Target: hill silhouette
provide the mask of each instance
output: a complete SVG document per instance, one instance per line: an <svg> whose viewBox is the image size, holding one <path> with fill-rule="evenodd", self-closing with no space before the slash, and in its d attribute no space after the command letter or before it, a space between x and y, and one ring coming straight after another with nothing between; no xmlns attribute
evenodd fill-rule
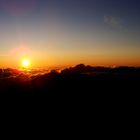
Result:
<svg viewBox="0 0 140 140"><path fill-rule="evenodd" d="M87 66L83 64L76 65L78 66L67 68L59 72L55 70L50 71L52 72L34 75L26 73L26 72L14 69L0 69L0 95L9 96L45 96L64 99L67 98L83 98L81 99L88 98L99 97L103 99L106 98L106 99L111 97L113 98L124 97L126 98L132 95L140 92L139 84L140 80L140 68L138 67L123 67L125 66L113 68L109 67L97 67ZM127 94L130 93L132 94Z"/></svg>

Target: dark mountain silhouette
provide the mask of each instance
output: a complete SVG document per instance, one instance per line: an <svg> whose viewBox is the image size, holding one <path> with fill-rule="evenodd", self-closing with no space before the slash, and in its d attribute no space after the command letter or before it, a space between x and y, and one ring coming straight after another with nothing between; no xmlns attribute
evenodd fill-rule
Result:
<svg viewBox="0 0 140 140"><path fill-rule="evenodd" d="M140 81L140 68L138 67L123 67L125 66L113 68L107 67L98 67L86 66L82 64L76 65L78 66L67 68L65 69L60 72L53 70L50 72L45 74L41 74L33 75L19 70L13 69L0 69L0 95L9 96L23 96L21 95L30 96L42 96L53 97L59 99L66 99L64 98L71 99L95 99L96 97L102 99L102 100L107 99L112 97L112 99L122 98L126 98L135 95L133 94L138 94L140 91L139 85Z"/></svg>

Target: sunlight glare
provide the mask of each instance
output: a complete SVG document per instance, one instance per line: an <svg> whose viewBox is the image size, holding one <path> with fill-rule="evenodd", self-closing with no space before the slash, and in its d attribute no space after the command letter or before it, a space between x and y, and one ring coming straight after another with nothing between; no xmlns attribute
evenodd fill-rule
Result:
<svg viewBox="0 0 140 140"><path fill-rule="evenodd" d="M28 68L30 65L30 61L27 59L23 59L22 64L23 68Z"/></svg>

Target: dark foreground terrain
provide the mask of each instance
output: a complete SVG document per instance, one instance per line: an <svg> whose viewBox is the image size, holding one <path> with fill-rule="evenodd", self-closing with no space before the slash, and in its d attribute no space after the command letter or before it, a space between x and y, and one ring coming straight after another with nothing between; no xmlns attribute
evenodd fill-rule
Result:
<svg viewBox="0 0 140 140"><path fill-rule="evenodd" d="M61 99L97 99L93 97L97 97L102 100L111 98L112 99L118 99L122 98L127 100L128 99L132 99L135 95L137 98L140 92L140 68L128 67L120 67L112 68L100 67L96 67L86 66L82 64L80 64L80 65L62 70L61 72L58 72L54 70L48 73L34 75L21 71L13 69L0 69L0 95L7 96L44 96L56 98Z"/></svg>

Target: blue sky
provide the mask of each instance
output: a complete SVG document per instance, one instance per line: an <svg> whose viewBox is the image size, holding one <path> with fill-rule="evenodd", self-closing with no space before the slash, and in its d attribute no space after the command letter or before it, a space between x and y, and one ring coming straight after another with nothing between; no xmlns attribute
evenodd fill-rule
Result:
<svg viewBox="0 0 140 140"><path fill-rule="evenodd" d="M9 55L9 52L14 49L20 47L21 44L24 45L30 49L37 55L39 60L50 59L52 63L64 63L62 58L66 58L65 63L78 63L82 62L103 65L103 64L107 65L114 65L119 63L113 57L118 57L121 59L118 61L127 61L134 60L127 65L133 65L136 60L139 61L140 57L138 52L140 49L140 1L138 0L23 0L0 0L0 61L6 62L7 58L1 57ZM73 53L75 59L71 60L71 56ZM60 61L54 62L54 58ZM46 53L49 56L46 59ZM114 60L110 62L109 58L110 59ZM94 59L97 61L94 63Z"/></svg>

